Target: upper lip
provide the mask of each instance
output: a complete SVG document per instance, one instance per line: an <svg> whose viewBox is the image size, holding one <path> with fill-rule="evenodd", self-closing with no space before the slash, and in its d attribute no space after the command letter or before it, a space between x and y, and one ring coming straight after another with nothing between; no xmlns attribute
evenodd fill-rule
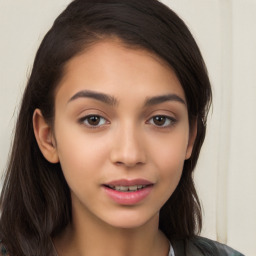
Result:
<svg viewBox="0 0 256 256"><path fill-rule="evenodd" d="M152 185L153 183L145 179L121 179L117 180L114 180L109 182L103 185L114 186L126 186L143 185Z"/></svg>

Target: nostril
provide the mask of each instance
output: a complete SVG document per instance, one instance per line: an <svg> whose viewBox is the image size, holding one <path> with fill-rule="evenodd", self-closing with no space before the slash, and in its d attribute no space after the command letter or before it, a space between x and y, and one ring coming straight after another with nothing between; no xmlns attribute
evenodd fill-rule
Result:
<svg viewBox="0 0 256 256"><path fill-rule="evenodd" d="M133 163L134 162L129 163L120 161L117 161L114 163L118 166L125 166L129 168L131 168L135 166L142 165L145 163L141 162L137 162Z"/></svg>

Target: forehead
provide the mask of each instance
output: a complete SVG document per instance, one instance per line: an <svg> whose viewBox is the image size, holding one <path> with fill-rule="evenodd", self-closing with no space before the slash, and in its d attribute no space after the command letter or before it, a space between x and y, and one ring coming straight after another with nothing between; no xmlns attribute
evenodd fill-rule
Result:
<svg viewBox="0 0 256 256"><path fill-rule="evenodd" d="M86 89L100 91L111 94L118 93L122 87L122 92L131 91L138 93L142 90L145 95L150 94L149 96L160 94L164 94L171 90L178 94L185 99L183 90L177 77L171 67L162 59L156 55L144 49L138 48L130 47L117 40L105 40L96 43L83 51L78 55L72 58L66 65L64 71L64 75L57 89L57 95L64 91L69 94L75 93L75 91Z"/></svg>

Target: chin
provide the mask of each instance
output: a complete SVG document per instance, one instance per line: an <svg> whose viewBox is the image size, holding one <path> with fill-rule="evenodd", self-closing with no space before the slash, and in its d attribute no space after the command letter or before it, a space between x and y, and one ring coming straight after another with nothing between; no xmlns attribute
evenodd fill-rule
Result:
<svg viewBox="0 0 256 256"><path fill-rule="evenodd" d="M116 215L113 214L110 218L104 221L107 223L111 226L116 228L127 229L136 229L142 227L151 222L153 223L154 222L158 224L159 215L158 213L152 216L148 215L138 214L140 213L134 214L129 213L123 214L120 213Z"/></svg>

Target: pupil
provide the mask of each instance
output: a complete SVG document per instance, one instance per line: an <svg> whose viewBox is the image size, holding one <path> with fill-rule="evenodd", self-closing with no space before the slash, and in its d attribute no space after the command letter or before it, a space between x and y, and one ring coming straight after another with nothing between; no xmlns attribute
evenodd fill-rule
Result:
<svg viewBox="0 0 256 256"><path fill-rule="evenodd" d="M99 124L100 118L97 116L93 116L89 117L89 121L88 119L89 124L94 125L95 125Z"/></svg>
<svg viewBox="0 0 256 256"><path fill-rule="evenodd" d="M154 123L159 126L162 125L164 125L166 118L163 116L156 116L158 117L154 117Z"/></svg>

